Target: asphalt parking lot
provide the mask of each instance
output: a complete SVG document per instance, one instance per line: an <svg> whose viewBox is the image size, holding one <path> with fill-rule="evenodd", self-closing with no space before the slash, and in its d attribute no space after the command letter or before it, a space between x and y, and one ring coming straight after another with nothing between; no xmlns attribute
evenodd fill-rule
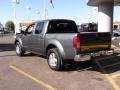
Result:
<svg viewBox="0 0 120 90"><path fill-rule="evenodd" d="M65 70L57 72L58 71L52 71L48 66L45 58L40 57L40 56L29 53L27 53L24 57L20 57L16 56L15 49L13 44L14 40L13 37L0 37L0 90L120 90L120 54L116 54L112 55L99 57L94 59L93 61L89 61L66 66ZM115 40L114 44L118 44L117 40Z"/></svg>

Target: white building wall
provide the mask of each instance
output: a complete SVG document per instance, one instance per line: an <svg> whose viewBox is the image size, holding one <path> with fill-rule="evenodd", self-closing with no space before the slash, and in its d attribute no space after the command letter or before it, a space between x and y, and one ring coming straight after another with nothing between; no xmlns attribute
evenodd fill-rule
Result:
<svg viewBox="0 0 120 90"><path fill-rule="evenodd" d="M103 4L99 4L98 9L98 13L99 11L98 16L98 32L111 32L112 33L113 19L113 6L114 8L113 3L101 3Z"/></svg>

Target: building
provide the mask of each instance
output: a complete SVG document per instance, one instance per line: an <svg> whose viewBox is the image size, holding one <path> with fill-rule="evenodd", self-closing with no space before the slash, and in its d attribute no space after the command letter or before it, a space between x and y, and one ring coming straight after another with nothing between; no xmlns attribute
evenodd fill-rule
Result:
<svg viewBox="0 0 120 90"><path fill-rule="evenodd" d="M113 21L113 12L114 6L120 6L120 0L87 0L87 3L89 6L98 7L98 32L111 32L112 35L113 32L113 27L112 29Z"/></svg>
<svg viewBox="0 0 120 90"><path fill-rule="evenodd" d="M120 30L120 21L117 21L113 22L113 29L115 29Z"/></svg>
<svg viewBox="0 0 120 90"><path fill-rule="evenodd" d="M30 24L34 22L35 21L29 21L21 20L23 21L18 21L16 24L16 29L15 27L16 33L20 33L22 29L24 31Z"/></svg>

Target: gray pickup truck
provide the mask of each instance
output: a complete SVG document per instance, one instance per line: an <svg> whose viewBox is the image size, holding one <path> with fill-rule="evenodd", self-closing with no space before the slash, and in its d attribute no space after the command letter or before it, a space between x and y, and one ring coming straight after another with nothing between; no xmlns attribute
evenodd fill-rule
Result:
<svg viewBox="0 0 120 90"><path fill-rule="evenodd" d="M93 32L83 33L79 33L76 25L74 21L70 20L60 19L51 19L53 20L48 20L38 21L33 23L29 26L27 28L25 31L21 31L21 33L16 35L15 43L16 47L16 53L18 56L22 56L26 53L24 52L27 51L47 57L47 61L50 68L54 70L61 70L63 67L66 61L82 61L90 59L93 54L102 51L106 50L104 51L110 50L111 46L111 37L110 33L106 32L102 33L103 32Z"/></svg>

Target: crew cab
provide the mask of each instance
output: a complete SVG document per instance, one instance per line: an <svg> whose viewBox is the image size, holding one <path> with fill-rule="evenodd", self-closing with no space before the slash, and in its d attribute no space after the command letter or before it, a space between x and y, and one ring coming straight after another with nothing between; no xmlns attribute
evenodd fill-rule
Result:
<svg viewBox="0 0 120 90"><path fill-rule="evenodd" d="M37 21L28 26L26 30L16 35L15 43L16 47L16 54L19 56L23 56L25 53L27 51L47 57L47 61L50 68L54 70L60 70L63 68L66 61L84 61L89 59L90 60L93 54L101 51L105 51L110 50L111 46L111 36L109 32L95 32L79 33L75 22L71 20L61 19L50 19L52 20L47 20Z"/></svg>

